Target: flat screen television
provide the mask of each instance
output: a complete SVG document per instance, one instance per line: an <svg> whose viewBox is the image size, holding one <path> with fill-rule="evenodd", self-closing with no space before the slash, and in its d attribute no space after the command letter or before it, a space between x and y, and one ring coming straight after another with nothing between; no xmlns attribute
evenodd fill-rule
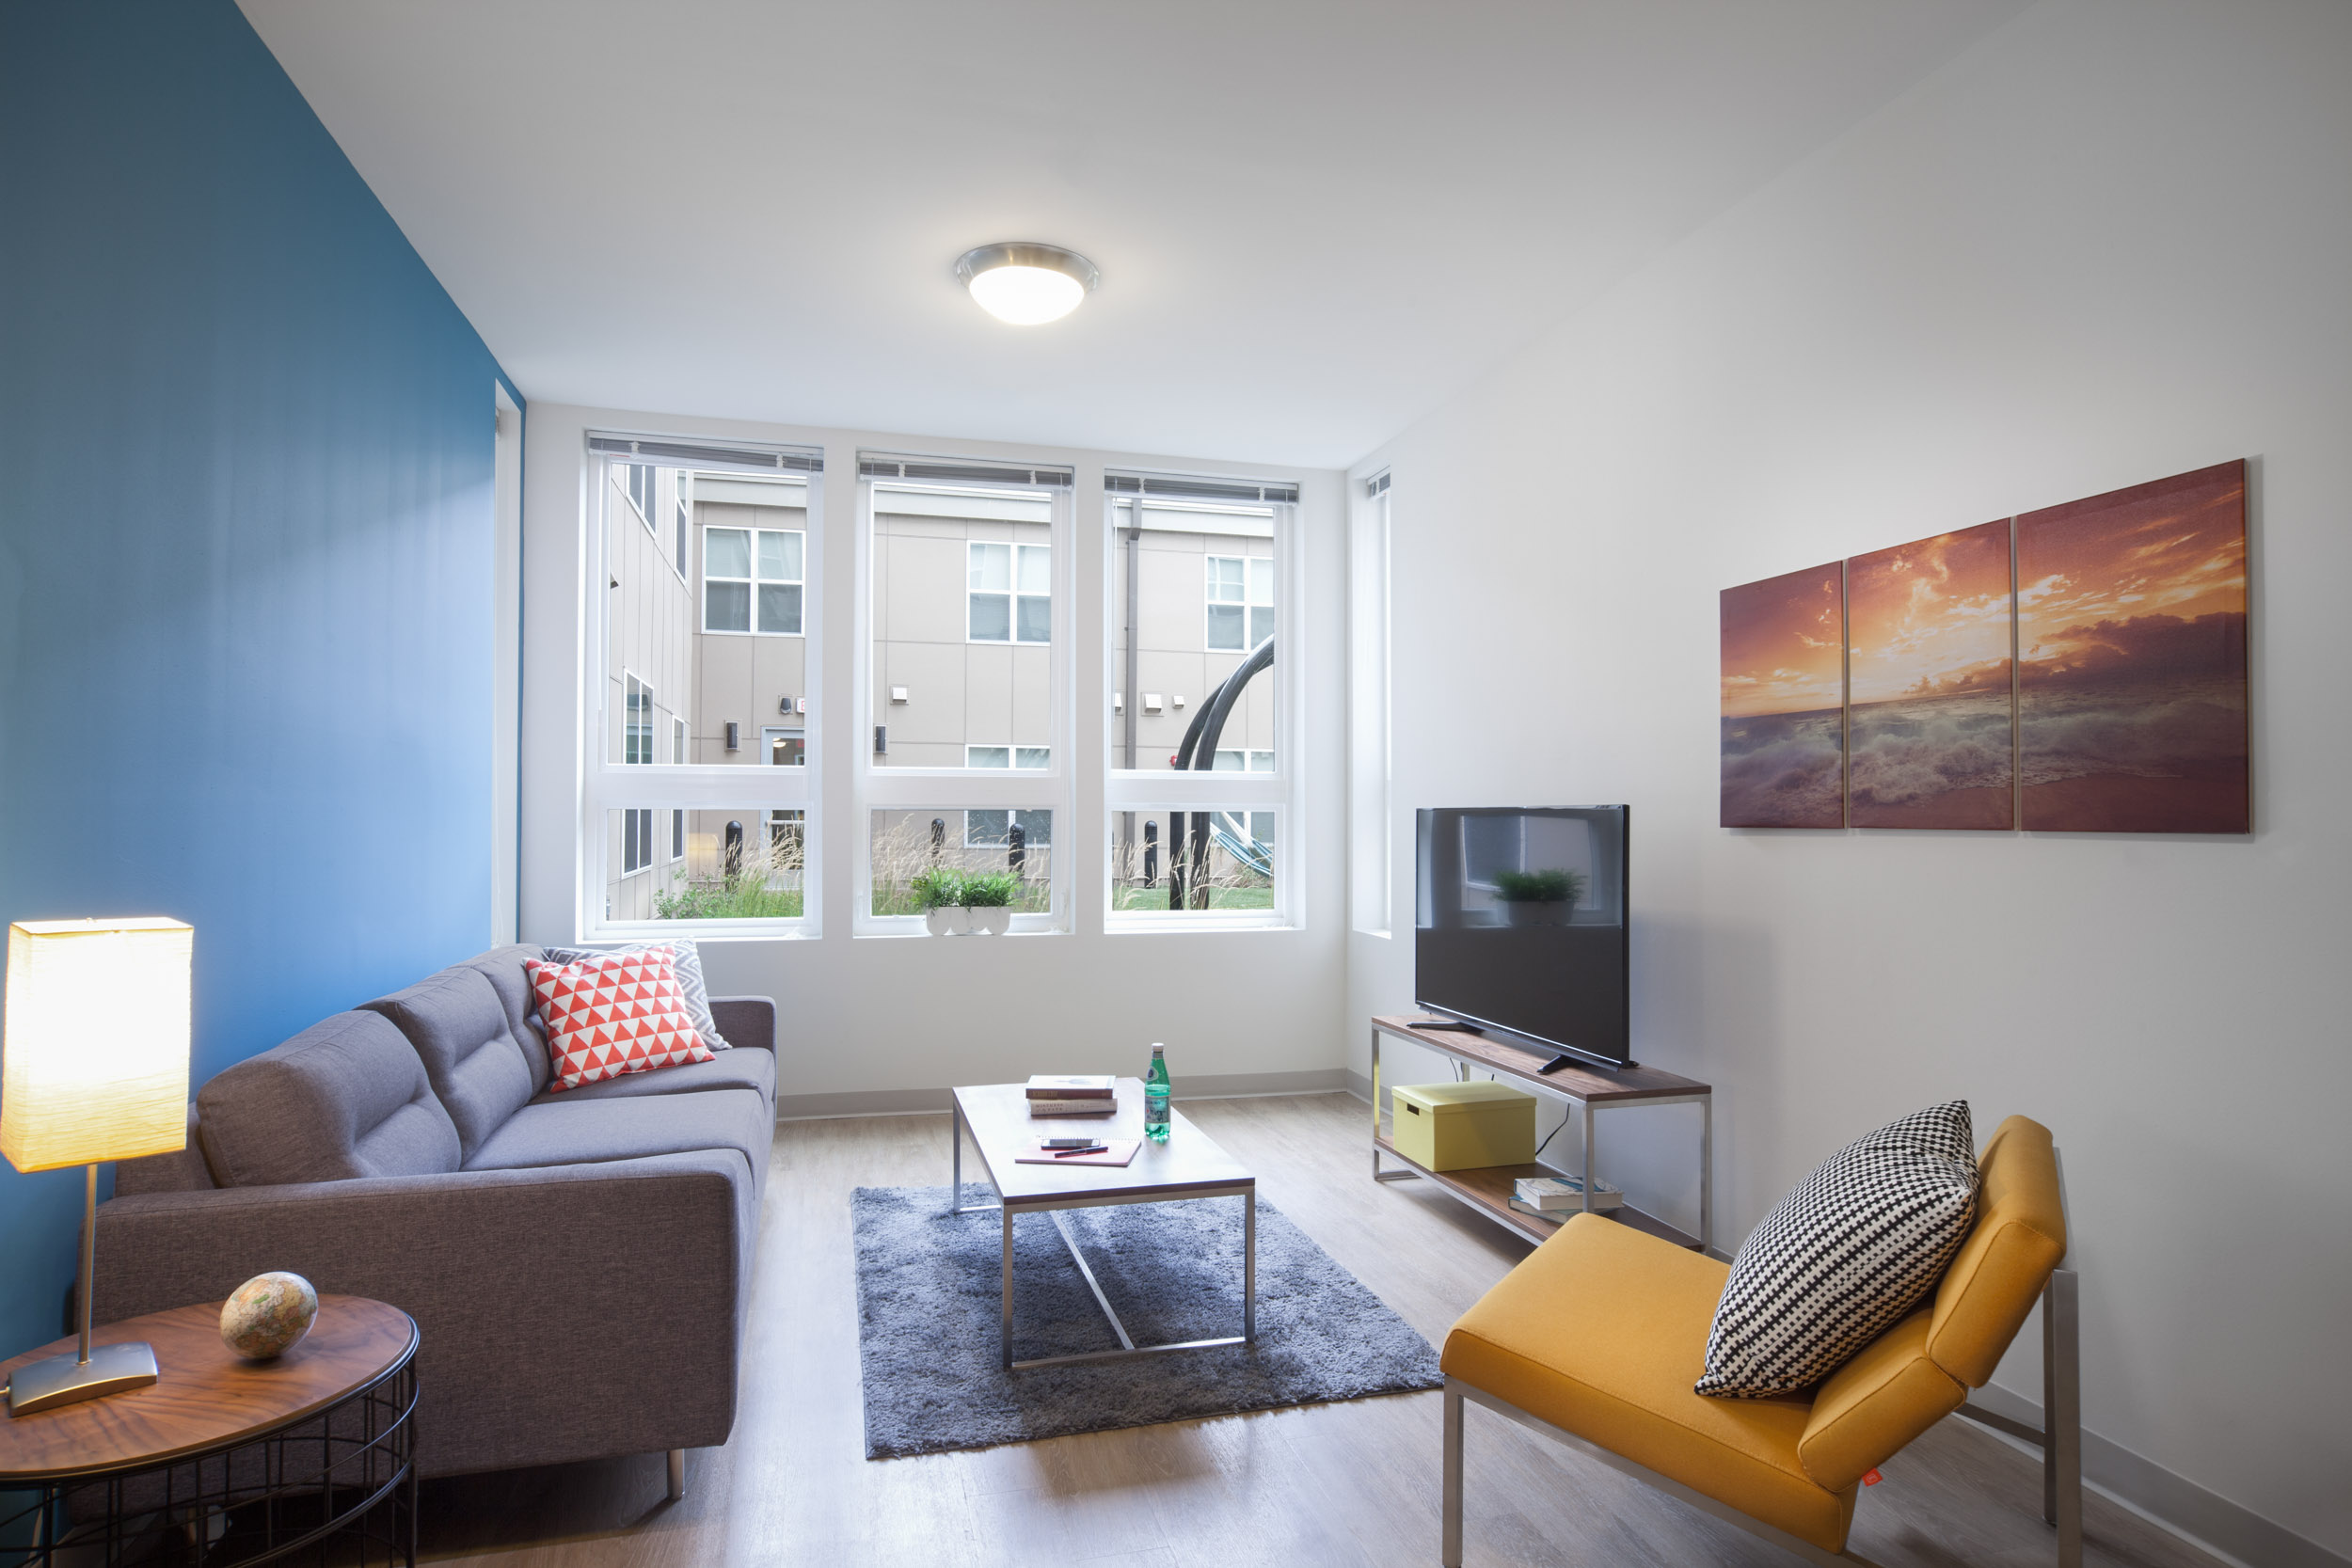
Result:
<svg viewBox="0 0 2352 1568"><path fill-rule="evenodd" d="M1426 809L1417 813L1416 1004L1422 1009L1605 1067L1629 1066L1628 912L1628 806Z"/></svg>

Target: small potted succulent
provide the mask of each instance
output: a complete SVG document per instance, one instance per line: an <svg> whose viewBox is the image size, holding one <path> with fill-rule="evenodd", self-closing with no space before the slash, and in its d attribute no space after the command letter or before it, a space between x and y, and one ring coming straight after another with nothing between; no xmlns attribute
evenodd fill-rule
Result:
<svg viewBox="0 0 2352 1568"><path fill-rule="evenodd" d="M1020 892L1020 879L1009 870L970 875L963 879L961 895L970 930L976 933L1005 934L1009 931L1013 904Z"/></svg>
<svg viewBox="0 0 2352 1568"><path fill-rule="evenodd" d="M927 929L933 935L961 934L969 928L968 912L964 906L965 875L950 866L931 866L914 876L909 887L926 920Z"/></svg>
<svg viewBox="0 0 2352 1568"><path fill-rule="evenodd" d="M1505 905L1507 923L1514 926L1568 925L1574 906L1581 898L1588 879L1583 874L1566 870L1497 871L1494 879L1497 895Z"/></svg>

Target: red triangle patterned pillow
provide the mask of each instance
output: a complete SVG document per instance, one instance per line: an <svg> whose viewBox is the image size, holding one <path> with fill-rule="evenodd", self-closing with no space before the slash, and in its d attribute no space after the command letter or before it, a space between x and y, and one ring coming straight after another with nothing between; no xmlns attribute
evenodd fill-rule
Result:
<svg viewBox="0 0 2352 1568"><path fill-rule="evenodd" d="M628 1073L716 1058L696 1031L668 948L657 947L589 958L567 965L533 961L528 965L542 1019L547 1024L554 1090L567 1089Z"/></svg>

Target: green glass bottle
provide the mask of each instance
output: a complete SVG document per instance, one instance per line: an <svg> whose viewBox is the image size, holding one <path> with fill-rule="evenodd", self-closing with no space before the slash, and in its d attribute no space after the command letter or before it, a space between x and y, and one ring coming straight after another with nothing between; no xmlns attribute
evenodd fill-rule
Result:
<svg viewBox="0 0 2352 1568"><path fill-rule="evenodd" d="M1170 1080L1165 1064L1163 1044L1153 1043L1150 1067L1144 1080L1145 1121L1145 1135L1153 1142L1164 1143L1168 1140L1170 1123Z"/></svg>

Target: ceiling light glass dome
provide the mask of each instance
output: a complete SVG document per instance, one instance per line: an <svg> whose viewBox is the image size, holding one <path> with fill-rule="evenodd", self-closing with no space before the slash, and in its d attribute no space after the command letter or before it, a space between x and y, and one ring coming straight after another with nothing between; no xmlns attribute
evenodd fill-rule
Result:
<svg viewBox="0 0 2352 1568"><path fill-rule="evenodd" d="M1040 325L1061 318L1075 309L1099 282L1099 270L1086 258L1063 247L1038 243L1008 242L980 246L966 253L955 263L955 274L983 309L1006 323L1018 325Z"/></svg>

